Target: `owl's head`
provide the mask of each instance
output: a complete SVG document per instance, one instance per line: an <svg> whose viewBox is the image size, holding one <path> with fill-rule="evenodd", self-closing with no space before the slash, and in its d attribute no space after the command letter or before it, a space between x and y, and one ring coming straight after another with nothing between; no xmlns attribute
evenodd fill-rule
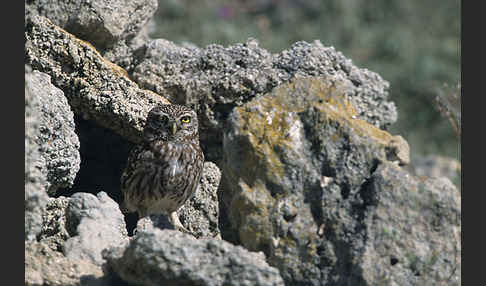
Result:
<svg viewBox="0 0 486 286"><path fill-rule="evenodd" d="M144 129L144 139L149 142L156 140L182 142L186 142L191 140L198 139L198 121L197 114L191 109L182 105L166 105L164 104L153 107L149 112Z"/></svg>

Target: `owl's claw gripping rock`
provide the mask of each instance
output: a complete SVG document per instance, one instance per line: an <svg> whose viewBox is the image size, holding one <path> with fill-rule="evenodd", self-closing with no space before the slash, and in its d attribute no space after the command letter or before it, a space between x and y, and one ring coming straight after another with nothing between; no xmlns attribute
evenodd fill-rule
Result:
<svg viewBox="0 0 486 286"><path fill-rule="evenodd" d="M175 229L184 233L191 234L191 232L184 227L180 221L176 212L175 211L171 213L170 213L169 217Z"/></svg>

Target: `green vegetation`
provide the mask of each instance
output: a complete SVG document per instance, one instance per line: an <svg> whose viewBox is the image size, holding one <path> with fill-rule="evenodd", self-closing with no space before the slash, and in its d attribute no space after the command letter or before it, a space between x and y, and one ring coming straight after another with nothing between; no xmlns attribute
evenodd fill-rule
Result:
<svg viewBox="0 0 486 286"><path fill-rule="evenodd" d="M213 43L228 45L246 41L249 36L258 39L261 46L275 53L287 48L294 42L303 40L309 42L319 39L325 46L333 46L360 67L369 69L378 73L391 84L390 97L397 105L400 119L391 128L392 134L401 134L410 143L412 158L432 153L460 159L460 134L450 121L460 122L460 106L455 113L444 114L444 105L437 104L436 97L444 98L445 86L455 86L460 85L461 69L461 4L459 0L410 0L406 1L392 0L359 1L355 0L330 0L324 1L298 0L283 0L277 1L263 0L237 1L207 0L192 1L186 0L160 1L156 19L157 26L151 36L169 39L177 43L188 41L203 47ZM460 103L460 90L456 90L459 98Z"/></svg>

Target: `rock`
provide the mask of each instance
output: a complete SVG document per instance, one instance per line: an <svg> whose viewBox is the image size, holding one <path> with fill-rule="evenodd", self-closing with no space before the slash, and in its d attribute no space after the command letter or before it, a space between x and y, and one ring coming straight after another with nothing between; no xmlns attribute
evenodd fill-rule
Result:
<svg viewBox="0 0 486 286"><path fill-rule="evenodd" d="M387 155L387 160L393 162L397 163L398 165L403 166L410 164L410 148L407 141L403 137L399 135L394 135L391 139L388 146L386 151Z"/></svg>
<svg viewBox="0 0 486 286"><path fill-rule="evenodd" d="M72 260L63 256L62 253L53 250L49 247L42 243L36 242L25 242L25 285L31 286L52 285L66 286L71 285L90 285L94 286L109 285L109 280L104 276L102 268L93 264L86 260Z"/></svg>
<svg viewBox="0 0 486 286"><path fill-rule="evenodd" d="M35 15L41 15L48 18L55 24L63 28L69 32L82 39L88 41L100 50L104 50L113 46L118 42L124 41L128 42L138 34L150 19L156 10L158 3L156 0L133 0L117 1L113 0L73 1L41 1L26 2L26 17L32 17Z"/></svg>
<svg viewBox="0 0 486 286"><path fill-rule="evenodd" d="M113 248L104 252L104 256L107 260L109 268L127 282L139 285L284 285L277 269L269 266L266 262L263 254L250 252L240 246L235 246L227 242L213 238L197 240L190 236L174 230L151 229L137 234L127 247Z"/></svg>
<svg viewBox="0 0 486 286"><path fill-rule="evenodd" d="M245 43L239 43L226 48L215 44L202 48L179 46L167 40L157 39L148 42L134 53L138 63L132 73L134 80L141 86L161 94L166 94L171 102L193 106L198 112L201 129L200 136L208 159L219 163L222 138L222 129L229 114L235 106L239 106L270 91L274 88L296 77L323 76L334 76L337 80L350 82L346 96L357 112L355 116L383 129L395 121L397 116L394 104L388 100L388 83L375 73L355 67L351 61L331 47L325 47L318 41L312 43L300 42L296 43L286 50L274 55L259 47L256 40L250 39Z"/></svg>
<svg viewBox="0 0 486 286"><path fill-rule="evenodd" d="M222 216L228 218L231 228L223 231L223 238L239 243L252 251L264 251L270 265L277 267L288 285L360 285L375 284L361 264L367 255L364 251L374 243L371 223L376 214L373 210L368 191L370 180L378 167L384 164L397 166L408 162L408 143L358 118L356 109L345 96L349 90L349 82L341 81L338 77L297 79L275 89L270 93L235 108L229 119L223 142L222 209ZM403 211L403 223L396 226L394 221L388 222L390 227L409 227L401 231L414 231L415 219L407 219L406 213L415 211L418 216L426 210L424 205L416 209L400 208L403 202L396 200L387 207ZM409 237L410 245L405 251L419 251L411 245L419 243L417 236ZM443 207L444 211L459 210L459 206L451 203ZM432 227L431 222L424 221L422 226L417 226L417 233L423 233L425 226ZM410 192L390 186L380 191ZM421 244L432 249L434 243L429 240L420 240ZM403 181L413 185L413 180L403 172ZM413 275L402 281L413 284ZM400 285L406 285L394 278L390 279ZM427 276L429 284L436 280ZM453 257L446 255L451 262Z"/></svg>
<svg viewBox="0 0 486 286"><path fill-rule="evenodd" d="M83 2L76 14L72 14L71 20L68 26L68 30L71 31L80 38L88 41L97 47L102 50L111 47L117 42L123 40L129 40L137 35L146 24L156 10L158 3L156 0L126 0L124 1L107 0L103 1L97 1Z"/></svg>
<svg viewBox="0 0 486 286"><path fill-rule="evenodd" d="M139 34L134 37L124 41L120 41L116 42L114 46L101 52L104 58L120 66L126 70L130 75L134 68L137 63L137 57L133 55L138 52L136 51L147 42L150 40L149 34L152 29L153 25L153 19L147 25L143 27Z"/></svg>
<svg viewBox="0 0 486 286"><path fill-rule="evenodd" d="M32 73L27 74L25 79L32 93L36 96L39 103L36 109L40 116L39 129L39 133L36 138L36 141L39 146L39 151L46 165L47 172L48 190L48 194L55 194L57 189L62 187L66 188L72 186L77 173L80 167L79 140L75 132L75 127L73 117L73 113L62 91L51 84L51 76L34 70Z"/></svg>
<svg viewBox="0 0 486 286"><path fill-rule="evenodd" d="M37 139L40 133L40 127L41 115L37 112L40 103L38 98L35 94L30 82L26 79L31 75L31 68L26 65L25 102L25 192L25 202L24 206L25 222L25 240L31 241L35 239L37 235L41 232L42 224L42 213L47 203L48 197L46 190L47 188L47 170L44 159L40 154Z"/></svg>
<svg viewBox="0 0 486 286"><path fill-rule="evenodd" d="M352 83L347 90L346 97L356 110L356 117L383 129L395 122L397 119L397 111L394 103L387 100L388 94L389 83L381 78L381 76L374 72L354 66L351 60L346 58L341 52L335 50L334 47L324 47L318 40L311 43L302 41L293 44L293 45L275 56L274 63L275 67L281 72L292 76L288 79L299 76L332 76L338 81L348 80Z"/></svg>
<svg viewBox="0 0 486 286"><path fill-rule="evenodd" d="M25 1L25 19L31 18L37 16L43 16L50 19L55 25L65 28L68 23L73 15L75 15L80 6L83 1L69 0L62 1L42 0L38 0L34 1ZM27 21L24 23L27 24Z"/></svg>
<svg viewBox="0 0 486 286"><path fill-rule="evenodd" d="M66 212L66 229L72 237L65 242L64 247L64 253L66 257L73 259L85 259L97 265L101 265L105 262L101 255L102 251L109 247L122 245L128 243L128 237L123 216L117 203L110 198L105 192L100 192L95 196L88 193L77 193L72 196L69 202Z"/></svg>
<svg viewBox="0 0 486 286"><path fill-rule="evenodd" d="M52 250L61 252L65 241L71 237L66 229L66 209L69 203L70 198L65 197L61 196L57 198L49 198L45 210L42 215L43 220L41 233L39 235L39 241L50 247Z"/></svg>
<svg viewBox="0 0 486 286"><path fill-rule="evenodd" d="M84 119L93 120L99 125L112 130L135 143L140 142L142 131L146 116L151 108L157 104L169 102L162 97L150 91L142 90L133 82L129 78L125 70L103 58L89 43L80 40L52 23L48 19L41 16L35 16L26 18L25 38L25 60L32 68L49 74L54 85L61 89L68 100L71 107L76 114L82 115Z"/></svg>
<svg viewBox="0 0 486 286"><path fill-rule="evenodd" d="M205 162L199 188L195 194L178 212L179 217L183 225L197 238L204 237L220 237L219 222L219 205L217 193L221 177L221 172L215 164L211 162Z"/></svg>
<svg viewBox="0 0 486 286"><path fill-rule="evenodd" d="M355 248L351 254L351 259L356 259L358 272L366 285L375 284L379 282L388 285L461 285L461 199L459 191L447 178L420 179L412 176L407 172L390 163L386 162L380 165L367 182L363 188L362 195L366 205L364 216L366 240L362 249Z"/></svg>

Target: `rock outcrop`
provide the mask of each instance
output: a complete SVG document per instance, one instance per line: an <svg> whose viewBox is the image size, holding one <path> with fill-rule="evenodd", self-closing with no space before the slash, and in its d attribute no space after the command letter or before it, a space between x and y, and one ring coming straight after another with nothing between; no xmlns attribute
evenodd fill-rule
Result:
<svg viewBox="0 0 486 286"><path fill-rule="evenodd" d="M156 0L116 1L41 1L25 3L25 53L26 75L25 100L25 285L315 285L461 285L461 194L447 178L416 177L406 170L411 150L403 138L385 131L397 118L395 104L388 99L388 83L374 72L356 66L340 52L319 42L298 42L275 55L260 47L255 39L225 47L215 44L202 48L192 45L179 45L163 39L149 39L146 27L157 6ZM130 147L139 142L147 113L155 104L176 103L192 106L198 113L202 146L207 160L198 192L178 213L182 222L192 235L151 226L131 234L129 214L123 215L119 208L120 198L119 181Z"/></svg>
<svg viewBox="0 0 486 286"><path fill-rule="evenodd" d="M369 285L379 280L398 285L414 285L415 281L432 281L434 277L444 279L451 275L456 255L454 247L460 239L457 233L427 232L428 238L420 241L408 233L426 233L427 220L417 221L437 199L430 195L442 187L433 182L421 193L431 200L412 207L408 199L417 181L398 166L408 162L409 145L399 136L394 136L358 118L355 108L345 95L349 88L349 82L331 78L298 79L282 85L265 95L236 108L230 116L224 139L224 191L221 195L231 224L231 232L238 234L233 239L252 251L264 251L270 264L280 269L281 275L288 284L323 285ZM460 206L457 190L449 184L444 193L447 198L441 203L447 214L443 224L446 229L460 231ZM414 254L416 262L426 263L434 252L447 256L440 263L444 275L432 274L423 280L417 280L416 274L424 276L424 270L417 272L407 255ZM382 243L382 228L375 229L375 223L386 226L400 238L414 243L394 245L395 249L378 253L373 248ZM393 257L402 263L399 268L388 265L386 270L372 272L362 261L383 261L384 252L388 258ZM400 180L400 186L391 185L386 179L375 180L377 170L382 171L384 165L388 171L393 166L399 170L395 180ZM397 210L397 217L381 215L382 211ZM439 246L436 241L446 236L448 241ZM442 251L443 246L450 251Z"/></svg>

